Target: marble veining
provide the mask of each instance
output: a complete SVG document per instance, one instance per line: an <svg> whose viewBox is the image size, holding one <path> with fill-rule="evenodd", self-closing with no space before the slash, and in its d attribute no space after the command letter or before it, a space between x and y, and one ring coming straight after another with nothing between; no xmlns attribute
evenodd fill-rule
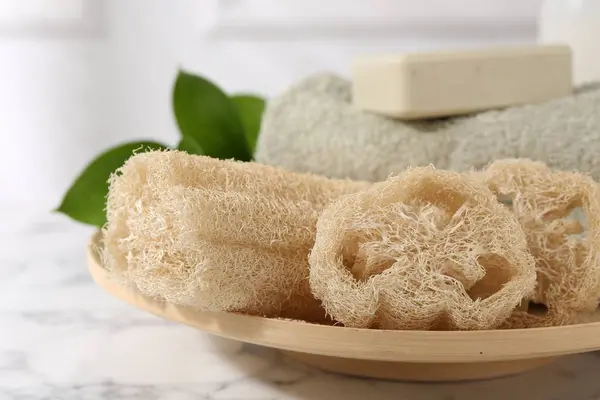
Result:
<svg viewBox="0 0 600 400"><path fill-rule="evenodd" d="M145 314L114 299L95 286L86 269L85 246L93 230L70 221L62 216L3 207L0 213L0 400L58 399L63 400L121 399L226 400L250 399L263 400L298 399L325 400L360 400L378 397L383 400L448 400L475 399L498 400L512 399L543 400L600 400L600 356L596 353L568 357L537 371L509 378L479 382L448 384L411 384L349 378L321 372L290 361L276 351L222 339Z"/></svg>

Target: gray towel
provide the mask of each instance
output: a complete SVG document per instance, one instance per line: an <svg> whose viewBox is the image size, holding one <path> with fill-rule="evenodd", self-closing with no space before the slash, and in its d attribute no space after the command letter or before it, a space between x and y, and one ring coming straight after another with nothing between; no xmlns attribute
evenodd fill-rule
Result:
<svg viewBox="0 0 600 400"><path fill-rule="evenodd" d="M553 168L591 173L596 180L600 180L600 84L578 88L573 95L545 102L483 112L467 116L409 122L396 120L356 109L351 103L351 84L346 80L330 74L319 74L303 80L279 96L269 101L265 112L255 157L258 162L280 166L294 171L318 173L331 177L373 181L381 180L410 166L433 164L438 168L461 171L482 167L497 158L527 158L544 162Z"/></svg>

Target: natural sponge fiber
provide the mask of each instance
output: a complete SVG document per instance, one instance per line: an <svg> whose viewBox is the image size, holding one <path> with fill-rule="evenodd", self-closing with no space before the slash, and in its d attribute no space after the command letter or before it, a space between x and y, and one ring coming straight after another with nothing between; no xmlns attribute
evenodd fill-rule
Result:
<svg viewBox="0 0 600 400"><path fill-rule="evenodd" d="M111 179L107 205L108 222L103 230L104 236L103 256L106 267L117 276L132 284L143 294L206 311L230 311L269 316L317 320L322 320L325 313L311 294L308 284L308 254L314 242L317 218L323 207L338 196L366 188L366 183L326 179L315 175L293 173L260 164L226 161L174 151L156 151L134 155Z"/></svg>
<svg viewBox="0 0 600 400"><path fill-rule="evenodd" d="M468 330L496 328L502 324L524 300L532 295L536 279L534 261L527 249L525 234L514 217L484 185L467 176L430 167L411 168L363 191L341 197L326 208L319 219L315 244L310 256L310 284L314 294L333 318L348 327L421 330L436 329L453 329Z"/></svg>
<svg viewBox="0 0 600 400"><path fill-rule="evenodd" d="M497 196L510 199L511 207L526 235L529 249L536 261L537 285L532 300L548 307L546 315L530 316L516 315L511 324L517 326L556 325L574 323L597 308L600 290L600 188L591 177L576 172L553 171L542 163L524 159L518 160L511 159L494 162L478 175ZM582 211L584 219L577 216L577 211Z"/></svg>

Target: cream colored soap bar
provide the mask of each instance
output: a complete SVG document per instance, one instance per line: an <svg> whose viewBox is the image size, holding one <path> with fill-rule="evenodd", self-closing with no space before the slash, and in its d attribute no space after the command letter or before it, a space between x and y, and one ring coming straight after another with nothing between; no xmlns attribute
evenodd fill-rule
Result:
<svg viewBox="0 0 600 400"><path fill-rule="evenodd" d="M353 104L365 110L402 119L413 119L457 115L488 109L541 101L567 95L572 92L572 64L570 47L561 45L534 45L528 46L493 48L484 50L452 51L407 54L392 56L372 56L358 59L353 66Z"/></svg>

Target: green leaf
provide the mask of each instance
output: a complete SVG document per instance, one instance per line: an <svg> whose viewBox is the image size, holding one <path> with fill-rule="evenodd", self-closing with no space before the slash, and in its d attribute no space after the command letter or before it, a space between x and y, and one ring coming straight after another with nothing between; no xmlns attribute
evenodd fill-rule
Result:
<svg viewBox="0 0 600 400"><path fill-rule="evenodd" d="M257 139L260 132L261 121L265 106L265 101L263 98L253 95L245 95L239 94L231 97L237 108L245 130L245 135L252 154L254 154Z"/></svg>
<svg viewBox="0 0 600 400"><path fill-rule="evenodd" d="M135 153L168 148L162 144L150 141L141 141L124 144L114 147L97 156L84 170L77 178L65 195L60 206L55 211L62 213L80 222L100 227L106 222L105 204L108 191L108 180L111 174L124 164L127 159Z"/></svg>
<svg viewBox="0 0 600 400"><path fill-rule="evenodd" d="M234 103L223 91L210 81L180 70L173 89L173 109L178 126L183 137L190 137L201 147L205 155L222 159L228 159L232 158L243 161L249 161L251 157L250 150L245 138L244 128Z"/></svg>
<svg viewBox="0 0 600 400"><path fill-rule="evenodd" d="M199 145L193 138L189 137L183 137L180 141L177 148L190 154L201 155L205 154L204 153L202 149Z"/></svg>

